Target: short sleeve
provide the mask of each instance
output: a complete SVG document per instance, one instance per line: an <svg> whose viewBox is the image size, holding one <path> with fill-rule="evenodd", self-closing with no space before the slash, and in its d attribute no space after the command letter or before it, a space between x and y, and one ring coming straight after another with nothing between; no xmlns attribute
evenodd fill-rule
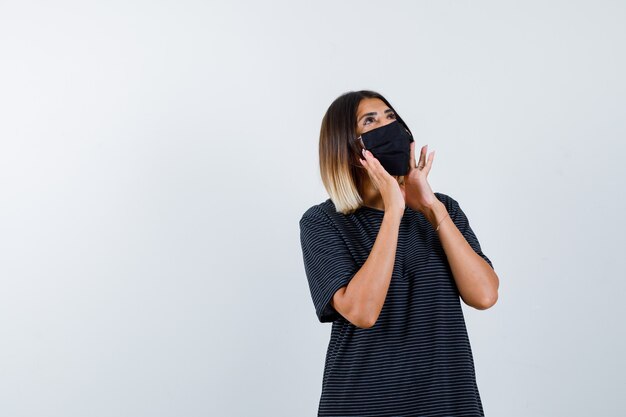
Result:
<svg viewBox="0 0 626 417"><path fill-rule="evenodd" d="M319 215L305 214L300 221L300 235L305 271L317 317L320 322L333 322L342 316L333 308L330 302L336 291L347 284L358 269L345 243L341 237L337 228L332 224L331 220Z"/></svg>
<svg viewBox="0 0 626 417"><path fill-rule="evenodd" d="M450 197L448 197L450 200L449 212L451 217L459 230L462 233L466 240L476 253L484 259L493 269L493 265L490 259L483 253L477 237L471 227L468 219L457 201Z"/></svg>

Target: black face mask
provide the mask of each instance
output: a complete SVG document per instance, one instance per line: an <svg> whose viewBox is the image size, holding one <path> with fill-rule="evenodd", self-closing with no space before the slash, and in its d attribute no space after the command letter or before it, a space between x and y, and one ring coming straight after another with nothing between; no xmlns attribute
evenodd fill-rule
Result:
<svg viewBox="0 0 626 417"><path fill-rule="evenodd" d="M414 141L412 137L398 121L394 121L384 126L365 132L361 136L364 146L368 150L379 160L381 164L390 175L402 176L407 174L409 170L410 152L410 143Z"/></svg>

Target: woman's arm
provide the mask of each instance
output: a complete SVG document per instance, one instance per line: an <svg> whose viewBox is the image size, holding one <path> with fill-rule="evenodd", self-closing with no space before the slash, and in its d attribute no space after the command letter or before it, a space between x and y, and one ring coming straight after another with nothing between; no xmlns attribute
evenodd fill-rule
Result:
<svg viewBox="0 0 626 417"><path fill-rule="evenodd" d="M370 328L375 324L382 309L388 290L394 265L400 224L406 207L403 194L397 180L388 173L370 151L363 149L364 159L360 159L361 164L367 169L368 177L382 198L385 211L382 222L375 241L366 261L351 279L348 285L337 290L330 302L333 307L345 318L357 327Z"/></svg>
<svg viewBox="0 0 626 417"><path fill-rule="evenodd" d="M366 261L352 278L347 286L342 287L336 292L331 300L331 305L345 318L357 327L370 328L375 324L382 309L389 287L395 261L399 229L404 210L389 210L384 213L381 226L374 244Z"/></svg>
<svg viewBox="0 0 626 417"><path fill-rule="evenodd" d="M492 267L480 256L474 251L448 214L446 207L439 199L425 212L425 216L435 229L439 225L438 234L453 274L457 287L464 302L468 305L481 310L488 309L496 303L498 297L499 279Z"/></svg>

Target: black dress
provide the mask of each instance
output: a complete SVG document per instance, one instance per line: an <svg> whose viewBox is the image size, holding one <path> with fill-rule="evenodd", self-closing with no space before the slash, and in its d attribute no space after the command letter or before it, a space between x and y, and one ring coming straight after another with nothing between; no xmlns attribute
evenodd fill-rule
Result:
<svg viewBox="0 0 626 417"><path fill-rule="evenodd" d="M437 233L422 213L406 208L400 226L395 262L388 292L376 324L368 329L355 327L329 305L333 294L348 282L366 260L376 239L385 212L364 206L348 216L337 212L330 199L308 209L300 220L300 233L305 270L316 314L320 322L332 322L332 330L326 354L318 416L484 416L476 380L472 353L467 333L458 290ZM457 201L443 193L434 193L445 205L451 218L473 249L493 268L491 261L482 252L478 241Z"/></svg>

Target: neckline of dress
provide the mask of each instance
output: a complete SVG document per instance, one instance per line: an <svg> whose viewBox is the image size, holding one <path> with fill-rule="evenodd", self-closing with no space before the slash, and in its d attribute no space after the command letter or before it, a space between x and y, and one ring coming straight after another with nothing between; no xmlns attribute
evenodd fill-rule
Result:
<svg viewBox="0 0 626 417"><path fill-rule="evenodd" d="M362 205L359 207L368 211L377 213L384 214L385 212L385 210L383 210L379 209L364 205ZM405 212L407 211L408 207L405 207Z"/></svg>

